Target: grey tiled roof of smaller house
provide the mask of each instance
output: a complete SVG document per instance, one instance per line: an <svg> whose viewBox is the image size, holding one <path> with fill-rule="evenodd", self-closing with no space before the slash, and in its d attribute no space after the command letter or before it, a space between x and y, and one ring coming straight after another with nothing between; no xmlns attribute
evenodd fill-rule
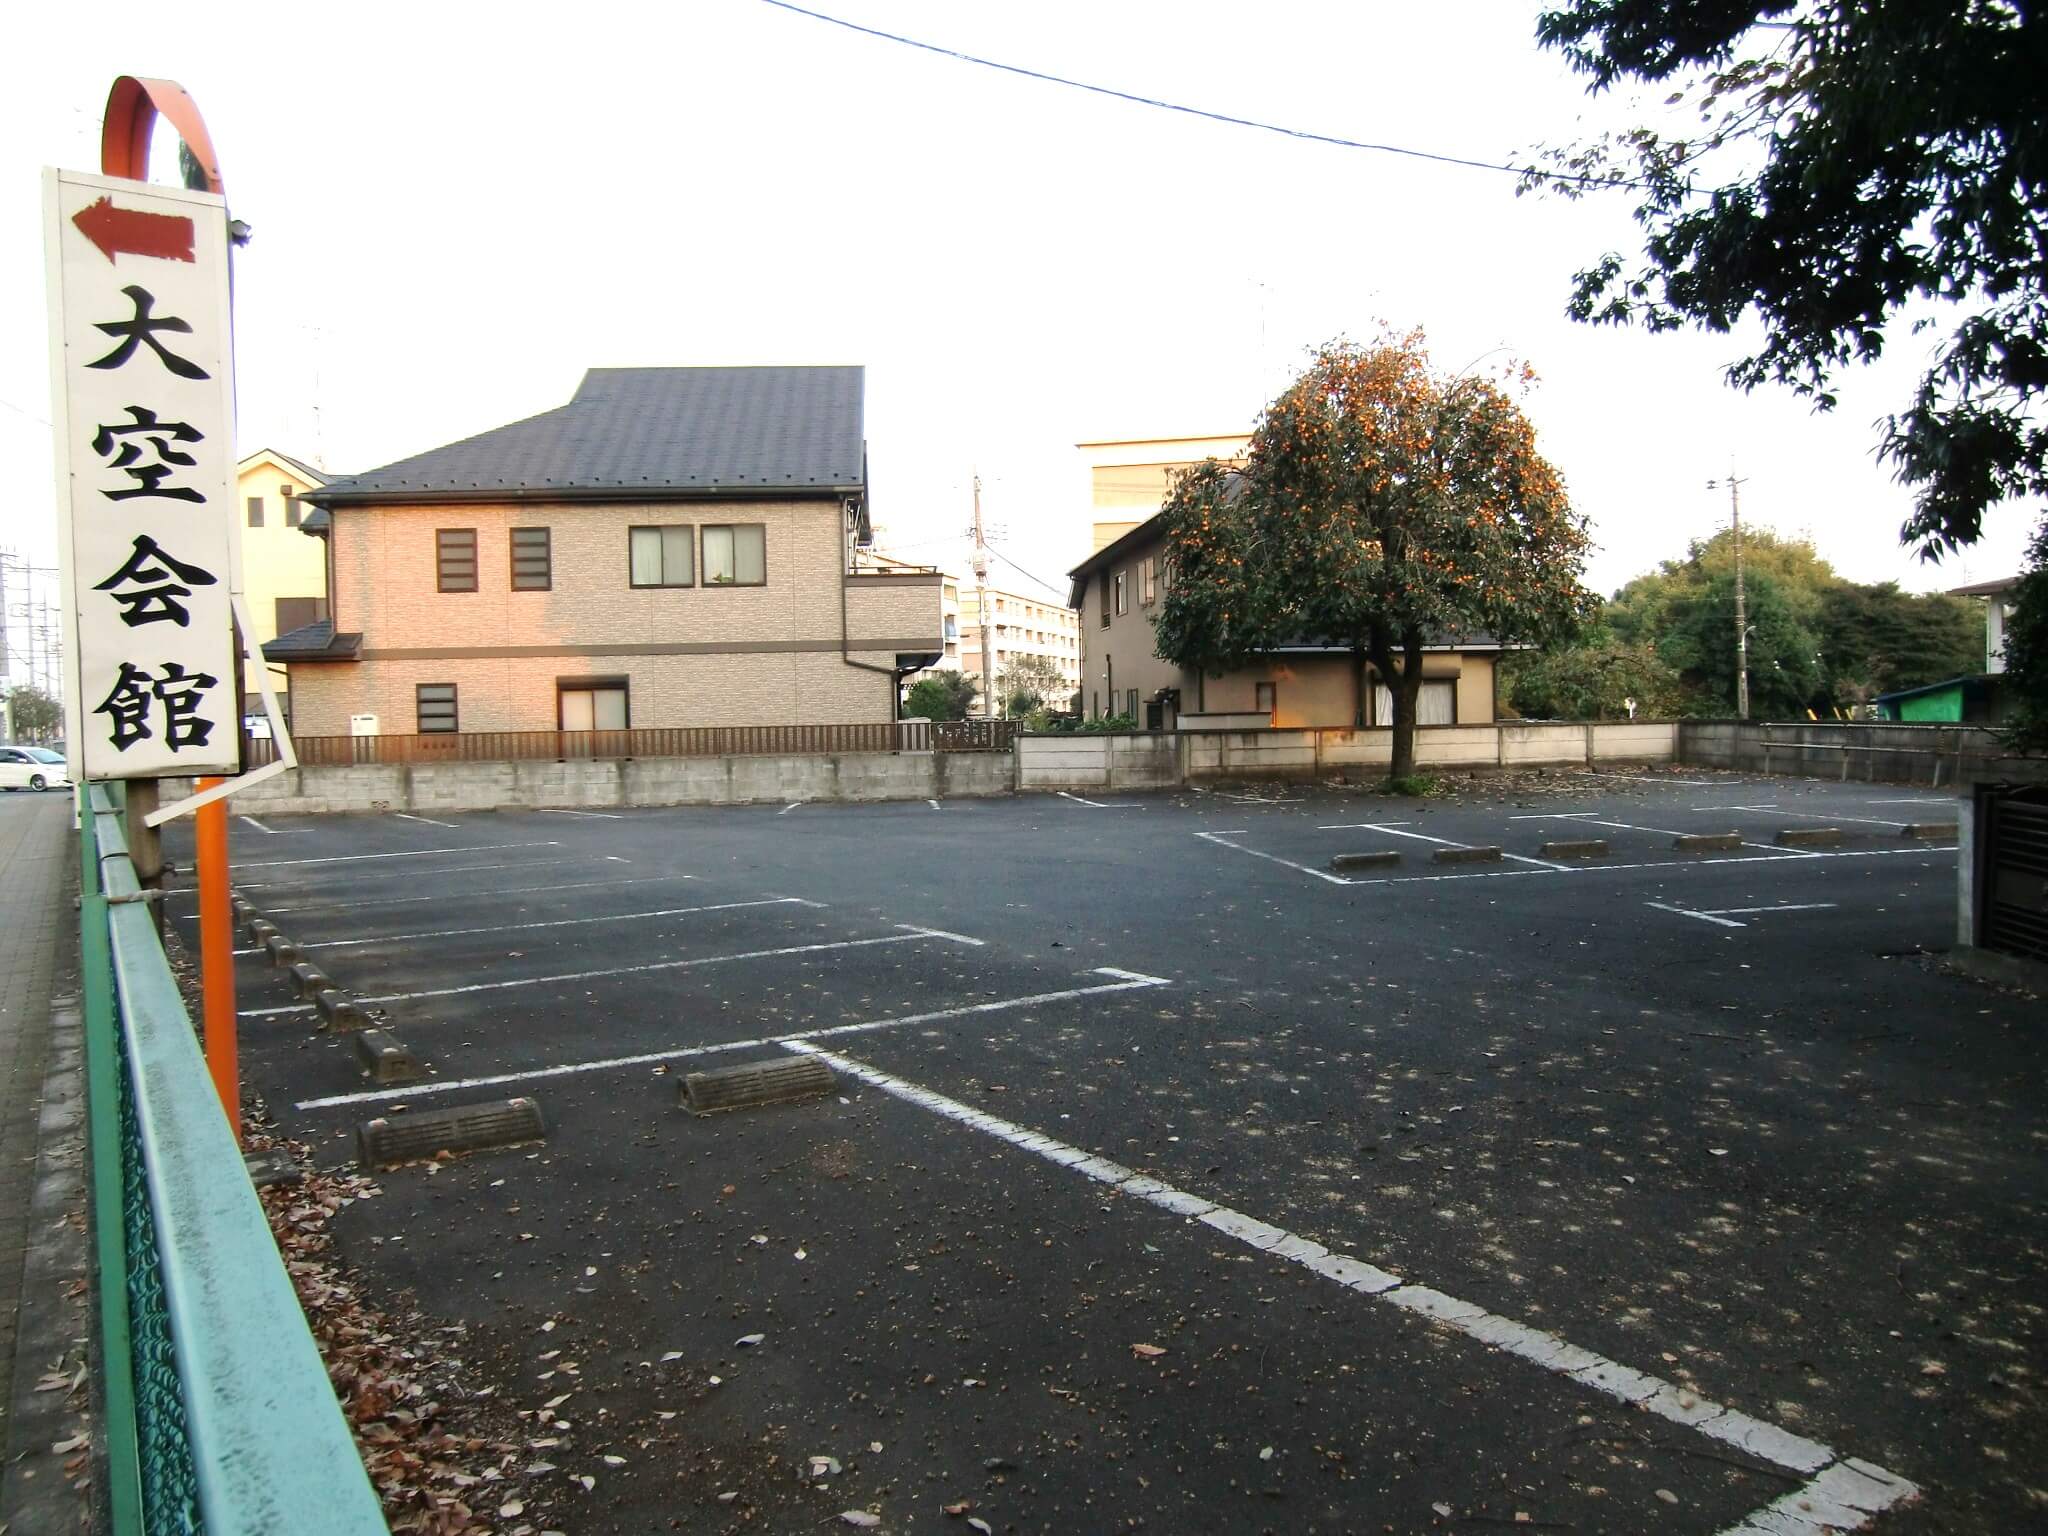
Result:
<svg viewBox="0 0 2048 1536"><path fill-rule="evenodd" d="M478 498L494 495L672 497L716 492L827 491L864 485L863 368L854 365L680 368L599 368L588 370L571 401L562 407L360 474L335 479L304 497L316 503Z"/></svg>
<svg viewBox="0 0 2048 1536"><path fill-rule="evenodd" d="M336 633L331 620L322 620L283 633L260 648L267 661L358 660L362 638L359 632Z"/></svg>

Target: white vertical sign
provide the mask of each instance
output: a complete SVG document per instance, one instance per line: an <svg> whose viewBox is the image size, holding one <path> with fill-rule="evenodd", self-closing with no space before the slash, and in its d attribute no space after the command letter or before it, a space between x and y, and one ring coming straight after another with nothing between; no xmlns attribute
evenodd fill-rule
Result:
<svg viewBox="0 0 2048 1536"><path fill-rule="evenodd" d="M237 563L226 209L219 195L46 169L44 187L53 338L53 385L67 670L66 705L70 773L75 780L238 772L241 752L230 599Z"/></svg>

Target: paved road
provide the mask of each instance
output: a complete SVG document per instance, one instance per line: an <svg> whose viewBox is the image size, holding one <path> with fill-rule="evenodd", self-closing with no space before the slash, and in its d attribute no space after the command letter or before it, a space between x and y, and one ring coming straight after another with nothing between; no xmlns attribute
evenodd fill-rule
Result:
<svg viewBox="0 0 2048 1536"><path fill-rule="evenodd" d="M70 798L57 793L0 792L0 1082L5 1099L0 1101L0 1446L5 1444L24 1253L36 1165L39 1121L48 1059L52 987L76 942L69 937L76 920L68 899L72 853Z"/></svg>
<svg viewBox="0 0 2048 1536"><path fill-rule="evenodd" d="M378 1284L472 1329L466 1345L550 1431L564 1514L580 1530L786 1528L871 1506L890 1530L953 1529L941 1506L968 1501L997 1531L1422 1530L1523 1523L1583 1531L1731 1532L1766 1505L1886 1504L1908 1479L1925 1493L1874 1520L1878 1532L2019 1528L2038 1518L2047 1115L2037 1002L1946 975L1936 959L1953 932L1954 851L1899 834L1954 807L1908 790L1666 774L1646 783L1577 775L1538 795L1426 804L1317 789L888 805L238 821L236 884L434 1066L429 1084L374 1090L254 955L242 976L246 1080L337 1163L367 1115L532 1091L549 1112L547 1146L395 1172L337 1223L344 1252ZM842 1091L823 1103L695 1120L674 1107L682 1071L798 1050L828 1054ZM1600 835L1611 851L1587 864L1544 856L1543 842ZM1396 868L1333 877L1332 853L1401 852ZM1780 848L1785 827L1857 833L1835 849ZM1683 856L1674 836L1735 830L1736 850ZM1497 844L1501 863L1438 864L1438 849ZM841 1463L820 1491L791 1473L814 1453Z"/></svg>

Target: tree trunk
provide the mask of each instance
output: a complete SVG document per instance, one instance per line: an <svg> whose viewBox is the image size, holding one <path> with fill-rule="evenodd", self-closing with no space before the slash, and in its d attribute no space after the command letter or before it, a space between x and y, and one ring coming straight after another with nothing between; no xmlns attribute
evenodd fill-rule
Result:
<svg viewBox="0 0 2048 1536"><path fill-rule="evenodd" d="M1393 703L1390 780L1411 777L1415 770L1415 730L1420 687L1422 682L1422 636L1420 630L1411 628L1402 634L1398 663L1390 637L1375 635L1368 649L1377 668L1388 687Z"/></svg>

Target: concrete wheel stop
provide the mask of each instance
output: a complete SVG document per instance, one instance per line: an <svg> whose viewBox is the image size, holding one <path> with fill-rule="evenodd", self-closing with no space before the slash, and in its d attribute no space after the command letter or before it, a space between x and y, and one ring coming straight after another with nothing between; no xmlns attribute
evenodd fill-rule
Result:
<svg viewBox="0 0 2048 1536"><path fill-rule="evenodd" d="M439 1153L486 1150L544 1140L547 1128L539 1103L530 1096L373 1119L357 1126L358 1163L365 1168L384 1168L432 1157Z"/></svg>
<svg viewBox="0 0 2048 1536"><path fill-rule="evenodd" d="M829 1065L814 1056L797 1056L688 1074L679 1087L679 1102L698 1116L729 1110L810 1099L831 1093L835 1086L835 1077Z"/></svg>

